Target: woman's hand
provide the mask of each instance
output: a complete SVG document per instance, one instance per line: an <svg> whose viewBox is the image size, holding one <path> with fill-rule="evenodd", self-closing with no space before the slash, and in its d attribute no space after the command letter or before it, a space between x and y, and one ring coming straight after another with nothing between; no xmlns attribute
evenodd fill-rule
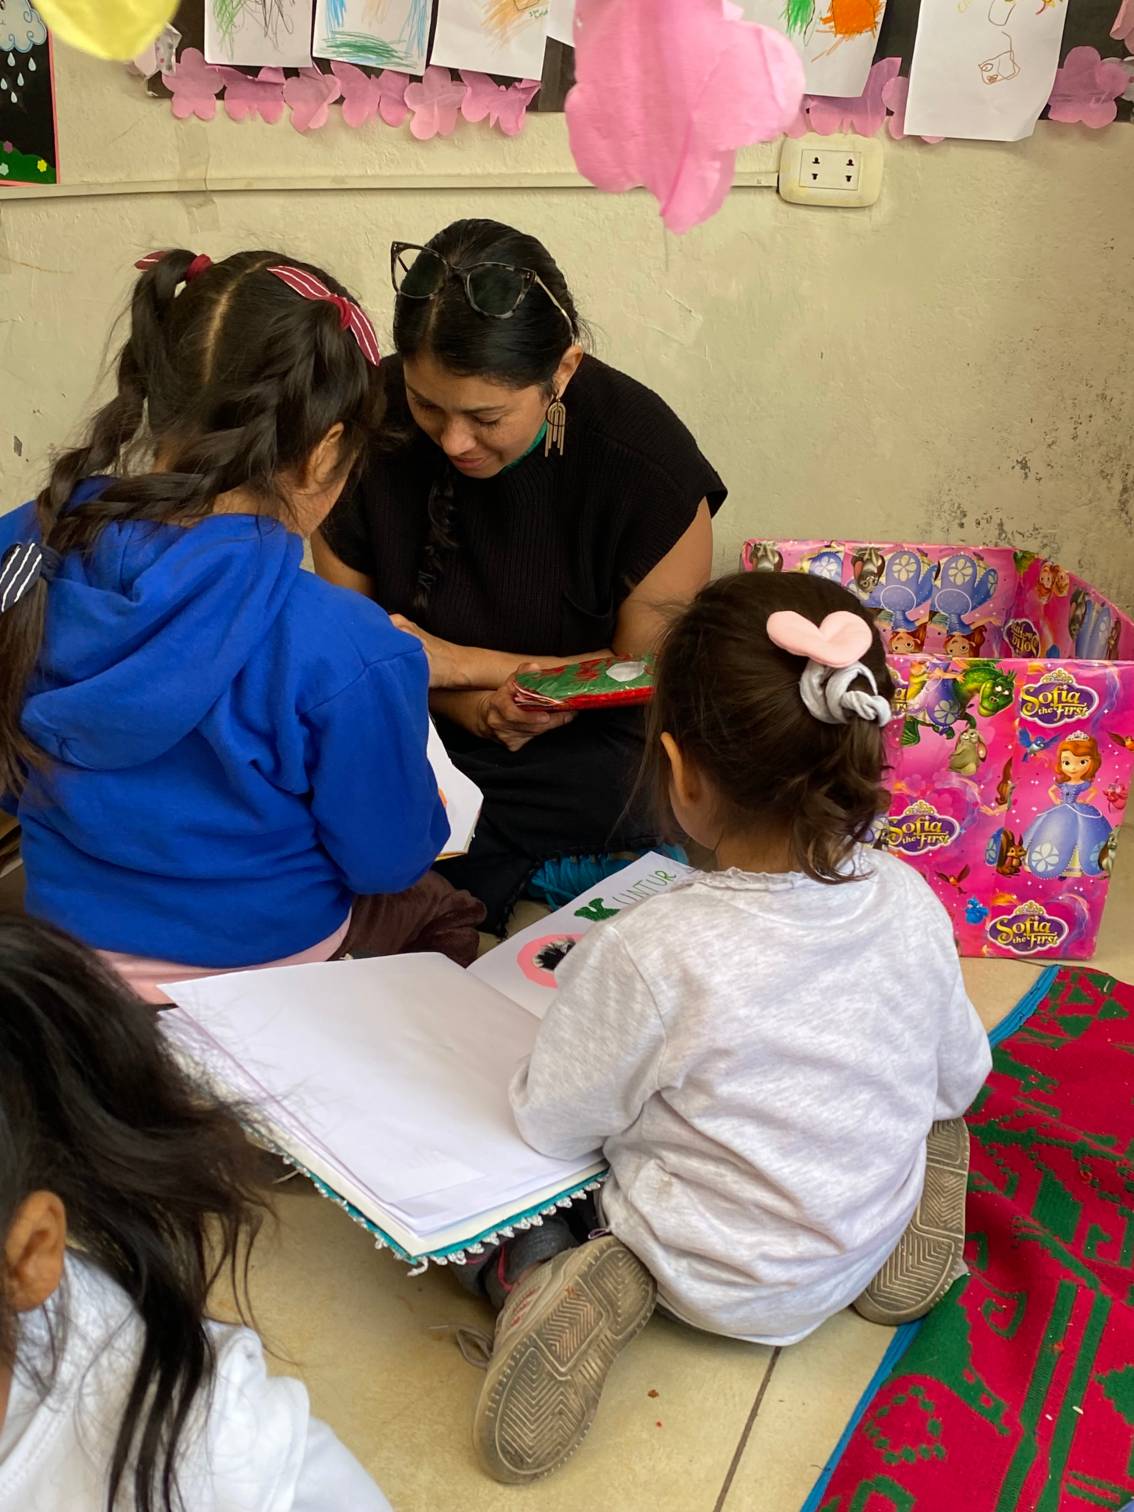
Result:
<svg viewBox="0 0 1134 1512"><path fill-rule="evenodd" d="M430 663L430 689L456 689L470 687L470 679L463 661L464 648L425 632L403 615L395 614L390 616L391 622L397 629L413 636L422 644Z"/></svg>
<svg viewBox="0 0 1134 1512"><path fill-rule="evenodd" d="M514 675L497 690L483 694L478 709L478 732L485 738L495 739L511 751L518 751L537 735L561 728L573 720L574 711L558 712L520 707L515 701L517 686ZM518 667L516 672L541 670L537 664Z"/></svg>

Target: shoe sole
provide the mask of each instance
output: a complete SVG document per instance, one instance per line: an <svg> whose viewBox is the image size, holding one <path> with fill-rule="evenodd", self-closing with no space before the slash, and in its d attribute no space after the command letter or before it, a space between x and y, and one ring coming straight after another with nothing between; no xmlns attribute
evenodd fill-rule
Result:
<svg viewBox="0 0 1134 1512"><path fill-rule="evenodd" d="M474 1444L483 1467L496 1481L514 1484L530 1482L551 1474L575 1452L591 1427L609 1369L620 1352L643 1330L654 1309L656 1289L652 1278L635 1256L617 1241L598 1240L580 1248L578 1266L550 1301L544 1314L537 1314L503 1356L491 1362L474 1423Z"/></svg>
<svg viewBox="0 0 1134 1512"><path fill-rule="evenodd" d="M928 1138L925 1186L913 1218L895 1250L865 1291L853 1304L856 1311L869 1321L894 1327L924 1316L939 1302L962 1269L965 1235L965 1206L969 1160L969 1134L963 1118L933 1124Z"/></svg>

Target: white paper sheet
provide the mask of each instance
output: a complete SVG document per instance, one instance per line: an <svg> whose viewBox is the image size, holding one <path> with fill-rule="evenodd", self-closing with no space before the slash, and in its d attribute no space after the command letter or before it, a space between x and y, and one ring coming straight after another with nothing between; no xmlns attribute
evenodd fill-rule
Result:
<svg viewBox="0 0 1134 1512"><path fill-rule="evenodd" d="M182 1017L190 1022L179 1042L190 1046L206 1036L219 1053L210 1057L211 1073L263 1111L265 1120L288 1129L348 1176L380 1227L384 1209L406 1221L422 1237L509 1200L522 1208L524 1194L554 1185L561 1190L595 1161L553 1161L528 1148L515 1129L507 1096L512 1070L531 1049L537 1026L529 1014L442 957L422 955L263 970L172 985L167 993L178 1006L161 1019L175 1040Z"/></svg>
<svg viewBox="0 0 1134 1512"><path fill-rule="evenodd" d="M1066 0L1036 5L1036 0L922 0L905 114L905 134L1014 142L1032 134L1037 120L1048 99L1057 69L1067 8Z"/></svg>
<svg viewBox="0 0 1134 1512"><path fill-rule="evenodd" d="M573 46L573 26L575 7L575 0L550 0L550 4L547 28L547 37L568 46Z"/></svg>
<svg viewBox="0 0 1134 1512"><path fill-rule="evenodd" d="M430 62L445 67L529 79L540 79L542 72L549 14L549 0L437 0L436 28Z"/></svg>
<svg viewBox="0 0 1134 1512"><path fill-rule="evenodd" d="M857 97L863 90L874 58L886 0L766 0L738 0L746 19L780 32L791 40L805 63L806 93L822 96Z"/></svg>
<svg viewBox="0 0 1134 1512"><path fill-rule="evenodd" d="M431 720L429 730L427 754L435 775L450 825L450 837L438 859L447 859L467 853L472 842L484 797L478 787L453 764Z"/></svg>
<svg viewBox="0 0 1134 1512"><path fill-rule="evenodd" d="M387 68L418 74L425 68L432 0L316 0L313 52L316 57L349 62L374 68Z"/></svg>
<svg viewBox="0 0 1134 1512"><path fill-rule="evenodd" d="M669 889L693 873L690 867L652 852L632 863L584 895L492 949L468 970L515 1001L541 1020L550 1006L555 990L555 968L583 934L596 924L637 902Z"/></svg>
<svg viewBox="0 0 1134 1512"><path fill-rule="evenodd" d="M311 62L312 0L205 0L205 58L209 63L225 65L292 67L308 66Z"/></svg>

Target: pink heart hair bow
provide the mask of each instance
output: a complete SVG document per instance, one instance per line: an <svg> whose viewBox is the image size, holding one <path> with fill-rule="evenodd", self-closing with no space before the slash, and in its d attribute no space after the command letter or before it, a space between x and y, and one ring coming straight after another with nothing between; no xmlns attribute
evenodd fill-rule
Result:
<svg viewBox="0 0 1134 1512"><path fill-rule="evenodd" d="M827 724L846 724L853 716L884 727L893 715L889 701L879 693L873 673L861 660L872 644L874 633L868 621L846 610L828 614L819 625L794 611L778 611L767 618L767 635L774 645L807 660L800 677L800 695L811 716ZM869 683L871 692L851 687L860 677Z"/></svg>
<svg viewBox="0 0 1134 1512"><path fill-rule="evenodd" d="M338 309L342 328L349 331L366 361L376 368L380 362L380 351L375 331L369 319L361 308L351 300L335 294L313 275L301 269L289 266L274 266L267 270L305 299L328 302Z"/></svg>

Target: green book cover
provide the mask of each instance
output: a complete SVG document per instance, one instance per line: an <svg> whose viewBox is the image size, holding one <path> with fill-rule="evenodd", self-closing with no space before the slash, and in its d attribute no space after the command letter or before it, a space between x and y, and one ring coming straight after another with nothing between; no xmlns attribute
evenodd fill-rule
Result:
<svg viewBox="0 0 1134 1512"><path fill-rule="evenodd" d="M583 709L607 705L644 703L653 692L654 666L650 657L637 659L612 657L588 660L538 672L517 674L516 703L528 707Z"/></svg>

